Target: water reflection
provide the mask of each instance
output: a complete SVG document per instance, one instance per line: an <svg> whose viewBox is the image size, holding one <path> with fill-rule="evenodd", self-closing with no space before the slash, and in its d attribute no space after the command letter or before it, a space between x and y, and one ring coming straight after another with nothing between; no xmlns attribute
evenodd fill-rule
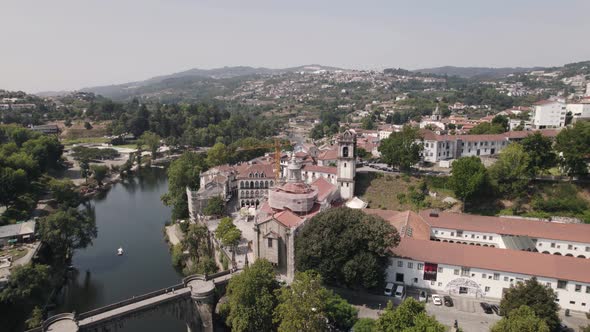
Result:
<svg viewBox="0 0 590 332"><path fill-rule="evenodd" d="M123 182L116 184L105 194L92 200L79 208L86 209L97 222L98 236L91 247L75 252L73 264L77 271L72 272L70 278L60 294L57 312L83 312L178 283L182 277L172 266L168 247L163 238L163 226L170 217L170 209L162 204L160 198L167 190L167 182L165 170L156 168L145 168L136 176L127 178ZM139 331L186 331L185 323L169 317L145 317L128 323L118 331L132 332ZM116 256L116 249L122 246L126 254L120 256Z"/></svg>

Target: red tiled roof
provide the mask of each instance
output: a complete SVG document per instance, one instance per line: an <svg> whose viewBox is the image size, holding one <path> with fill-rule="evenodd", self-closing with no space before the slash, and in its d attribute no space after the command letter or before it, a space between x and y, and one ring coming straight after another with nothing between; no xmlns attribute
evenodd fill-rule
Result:
<svg viewBox="0 0 590 332"><path fill-rule="evenodd" d="M334 160L338 158L338 152L337 147L332 146L329 150L324 150L319 153L317 158L320 160Z"/></svg>
<svg viewBox="0 0 590 332"><path fill-rule="evenodd" d="M303 165L302 170L309 172L316 172L323 173L332 174L336 175L337 171L337 167L327 166L321 166L308 164L304 164L306 165Z"/></svg>
<svg viewBox="0 0 590 332"><path fill-rule="evenodd" d="M408 237L425 240L430 240L430 227L421 217L421 216L412 211L404 211L402 212L398 211L375 209L364 209L363 211L368 214L380 216L397 229L401 237Z"/></svg>
<svg viewBox="0 0 590 332"><path fill-rule="evenodd" d="M260 176L260 174L264 173L265 179L269 179L274 178L274 168L272 164L241 164L238 168L238 174L237 178L241 179L250 178L250 174L254 174L257 172ZM251 178L254 179L256 178Z"/></svg>
<svg viewBox="0 0 590 332"><path fill-rule="evenodd" d="M324 201L328 195L336 189L336 186L329 182L323 177L319 176L316 180L311 183L311 186L315 186L317 188L318 192L318 201Z"/></svg>
<svg viewBox="0 0 590 332"><path fill-rule="evenodd" d="M280 223L286 227L290 228L295 227L302 223L303 221L304 220L289 210L283 210L283 211L276 213L271 217L276 220Z"/></svg>
<svg viewBox="0 0 590 332"><path fill-rule="evenodd" d="M541 238L586 243L590 243L590 225L586 224L570 224L530 220L517 218L495 217L446 212L439 212L437 217L430 217L430 210L420 211L420 216L432 227L489 233L493 233L503 235L509 235L528 236L534 238Z"/></svg>
<svg viewBox="0 0 590 332"><path fill-rule="evenodd" d="M402 239L399 245L392 250L396 256L418 261L434 263L477 268L528 275L547 277L556 279L590 283L590 259L585 259L523 251L477 246L468 246L459 244L408 238Z"/></svg>

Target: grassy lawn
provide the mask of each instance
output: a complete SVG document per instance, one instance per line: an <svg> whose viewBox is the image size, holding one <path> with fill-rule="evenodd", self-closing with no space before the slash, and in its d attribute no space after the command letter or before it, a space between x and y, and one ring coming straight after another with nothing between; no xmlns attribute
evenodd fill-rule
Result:
<svg viewBox="0 0 590 332"><path fill-rule="evenodd" d="M407 195L411 188L417 188L423 179L417 177L405 175L384 175L380 173L375 173L369 172L367 173L358 173L357 177L355 194L361 199L369 204L369 208L393 210L402 210L416 209L413 205L406 200L401 203L397 196L401 194ZM427 206L444 208L445 204L441 200L448 196L453 196L450 190L445 189L433 188L429 183L429 190L438 193L436 198L426 195L425 201Z"/></svg>
<svg viewBox="0 0 590 332"><path fill-rule="evenodd" d="M12 260L13 262L23 257L27 254L28 250L27 248L23 247L20 247L16 248L8 249L0 251L0 256L12 256Z"/></svg>

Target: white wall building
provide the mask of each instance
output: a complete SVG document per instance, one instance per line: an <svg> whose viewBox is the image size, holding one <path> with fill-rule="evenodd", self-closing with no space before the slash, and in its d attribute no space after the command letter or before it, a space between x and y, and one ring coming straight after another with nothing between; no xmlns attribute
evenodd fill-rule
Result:
<svg viewBox="0 0 590 332"><path fill-rule="evenodd" d="M577 121L583 119L590 119L590 102L585 102L587 103L573 103L567 104L566 108L567 112L571 112L574 121Z"/></svg>
<svg viewBox="0 0 590 332"><path fill-rule="evenodd" d="M533 111L532 116L531 116L534 128L539 129L565 127L566 112L566 105L562 101L552 100L545 100L535 103Z"/></svg>
<svg viewBox="0 0 590 332"><path fill-rule="evenodd" d="M387 271L386 281L430 290L443 294L501 299L505 291L517 283L535 277L542 283L556 290L561 308L587 312L590 308L590 224L569 224L517 218L490 217L453 213L423 211L418 214L410 211L403 212L365 209L366 213L379 215L399 230L402 240L398 246L392 249L395 255Z"/></svg>

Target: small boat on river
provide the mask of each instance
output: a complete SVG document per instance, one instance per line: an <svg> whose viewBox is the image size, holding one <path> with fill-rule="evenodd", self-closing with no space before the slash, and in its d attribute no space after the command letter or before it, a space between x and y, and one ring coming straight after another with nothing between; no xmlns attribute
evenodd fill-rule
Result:
<svg viewBox="0 0 590 332"><path fill-rule="evenodd" d="M123 255L123 249L120 247L117 251L117 255L119 256Z"/></svg>

